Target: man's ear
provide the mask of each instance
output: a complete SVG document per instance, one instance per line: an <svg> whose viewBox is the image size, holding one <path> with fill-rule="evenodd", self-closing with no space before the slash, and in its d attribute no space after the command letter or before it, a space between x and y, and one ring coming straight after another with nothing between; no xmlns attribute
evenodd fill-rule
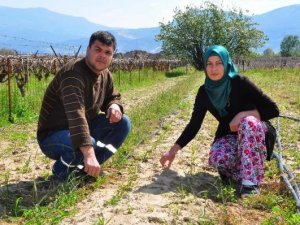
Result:
<svg viewBox="0 0 300 225"><path fill-rule="evenodd" d="M89 45L88 47L87 45L86 51L86 55L89 53L90 49Z"/></svg>

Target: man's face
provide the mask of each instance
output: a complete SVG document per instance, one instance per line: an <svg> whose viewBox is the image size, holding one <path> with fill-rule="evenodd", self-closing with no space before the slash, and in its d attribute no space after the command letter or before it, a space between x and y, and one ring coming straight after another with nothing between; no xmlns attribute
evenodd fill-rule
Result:
<svg viewBox="0 0 300 225"><path fill-rule="evenodd" d="M104 44L97 40L95 40L91 46L92 47L87 46L86 57L86 62L90 69L97 74L98 74L102 71L108 68L112 60L114 51L113 46L109 46Z"/></svg>

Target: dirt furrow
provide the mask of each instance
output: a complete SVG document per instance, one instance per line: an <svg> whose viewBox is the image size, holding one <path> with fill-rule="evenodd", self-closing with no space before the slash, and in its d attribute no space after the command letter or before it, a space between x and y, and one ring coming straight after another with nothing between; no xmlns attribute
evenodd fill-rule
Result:
<svg viewBox="0 0 300 225"><path fill-rule="evenodd" d="M155 224L197 224L213 221L217 224L224 224L229 221L233 224L259 224L262 218L266 216L262 211L245 209L236 203L230 203L225 206L220 198L218 198L218 194L221 187L219 178L214 170L207 166L208 152L212 141L216 123L212 117L208 115L203 125L202 130L198 136L178 154L171 168L166 170L162 169L159 163L159 159L162 153L168 150L183 130L189 118L189 113L180 113L176 115L172 115L164 122L168 125L164 125L170 129L164 129L157 135L135 149L133 153L136 157L130 160L127 172L121 172L122 174L116 183L112 183L93 193L84 201L78 204L76 207L78 211L72 218L65 219L61 224L65 225L70 224L82 225L99 223L100 224L126 225ZM121 185L128 187L127 188L121 199L115 204L108 204L117 195ZM192 105L194 99L192 96L189 100Z"/></svg>
<svg viewBox="0 0 300 225"><path fill-rule="evenodd" d="M135 171L130 174L129 170L122 172L121 182L119 181L104 187L103 189L93 193L84 201L78 204L76 208L78 211L76 215L63 221L61 224L94 224L101 218L106 221L111 220L110 224L147 224L148 218L149 217L150 222L154 222L164 215L164 211L168 214L165 206L170 204L170 200L164 197L165 193L176 191L176 178L178 181L178 173L172 170L168 171L162 171L161 167L157 164L161 153L170 147L170 143L174 142L176 137L186 122L179 119L177 122L173 121L171 127L177 127L177 129L167 133L162 132L138 147L131 152L135 157L130 160L128 167ZM127 191L119 203L115 206L106 203L116 195L122 184L129 183L130 180L133 180L129 191ZM173 115L165 121L169 124L177 115ZM162 216L156 215L159 209L163 211L158 213ZM148 153L150 157L143 157ZM145 158L141 161L138 159Z"/></svg>
<svg viewBox="0 0 300 225"><path fill-rule="evenodd" d="M5 176L0 176L0 192L1 190L1 185L11 183L15 183L19 181L29 181L39 176L49 173L53 161L46 159L44 155L41 152L35 139L28 141L24 146L17 146L7 153L5 149L10 148L16 144L12 143L9 143L4 140L3 143L0 139L0 173L5 174ZM130 113L137 106L145 104L150 99L154 96L168 89L174 85L187 77L180 77L168 79L151 86L126 92L123 96L124 106L126 113ZM36 131L36 124L31 124L33 125L19 126L19 128L17 124L15 129L24 132L29 132L34 139Z"/></svg>
<svg viewBox="0 0 300 225"><path fill-rule="evenodd" d="M153 154L148 158L147 162L138 162L137 178L132 188L116 206L106 206L101 209L102 215L109 224L118 225L132 224L130 225L151 224L199 224L212 221L216 224L224 224L229 221L233 224L260 224L262 218L265 216L262 211L245 209L236 203L229 203L226 206L222 204L222 200L218 196L221 186L219 178L216 172L207 165L208 157L208 153L213 136L210 132L215 125L214 121L210 115L203 125L203 131L188 145L178 154L170 169L162 170L159 160L162 153L168 150L185 127L188 117L183 117L179 115L169 118L167 122L171 123L171 129L157 137L153 138L150 142L140 147L139 152L152 151ZM152 150L152 146L157 146L153 149Z"/></svg>
<svg viewBox="0 0 300 225"><path fill-rule="evenodd" d="M82 201L74 205L75 214L63 220L60 224L67 225L106 224L120 225L125 224L135 225L139 224L186 224L209 223L209 221L219 221L214 224L224 224L228 220L233 224L259 224L262 218L266 217L263 211L244 209L241 204L231 203L224 205L218 195L220 188L220 182L216 172L207 166L208 153L214 134L216 122L210 115L207 116L200 132L192 142L179 152L171 168L167 170L162 170L159 161L161 154L169 149L183 130L190 117L191 108L171 115L166 119L162 130L150 138L133 150L126 169L120 171L110 180L101 187L96 189ZM16 152L14 156L7 160L1 159L0 164L4 163L4 171L10 171L7 181L8 185L0 186L0 190L9 188L31 193L33 179L49 171L53 162L46 160L40 151L35 141L31 141L21 152ZM130 113L135 107L147 103L153 97L166 90L186 77L178 77L158 83L153 86L127 92L123 96L126 112ZM195 91L192 91L188 99L191 106L193 105ZM28 164L25 168L26 161L21 159L27 159ZM2 185L4 181L0 180Z"/></svg>
<svg viewBox="0 0 300 225"><path fill-rule="evenodd" d="M34 179L51 173L51 168L53 161L46 158L41 152L35 139L36 124L26 125L27 126L16 125L13 131L20 130L20 134L25 132L30 135L30 140L26 142L26 144L22 146L18 146L17 142L7 142L4 138L0 143L0 193L1 197L0 202L0 217L8 212L7 211L6 204L14 204L15 200L13 196L22 196L21 200L23 205L31 205L33 200L32 197L33 189L35 184ZM151 98L168 89L177 83L188 77L186 75L181 77L167 79L154 85L126 92L123 96L124 104L126 109L126 113L130 113L135 107L147 103ZM38 189L36 194L37 200L49 192L48 188Z"/></svg>
<svg viewBox="0 0 300 225"><path fill-rule="evenodd" d="M156 83L156 84L149 87L139 88L141 89L135 89L127 92L122 95L124 108L125 108L126 113L130 113L136 106L143 105L149 101L150 99L159 94L167 90L177 83L187 78L187 76L180 76L182 77L173 78L165 80L161 82Z"/></svg>

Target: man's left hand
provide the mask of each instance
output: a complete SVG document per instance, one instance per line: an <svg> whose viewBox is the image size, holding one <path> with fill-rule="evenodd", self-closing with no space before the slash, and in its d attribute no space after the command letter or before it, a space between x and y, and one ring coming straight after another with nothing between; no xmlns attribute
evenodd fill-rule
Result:
<svg viewBox="0 0 300 225"><path fill-rule="evenodd" d="M122 117L122 113L120 108L117 104L113 104L108 108L107 112L107 116L106 116L109 120L110 123L116 123L120 121Z"/></svg>

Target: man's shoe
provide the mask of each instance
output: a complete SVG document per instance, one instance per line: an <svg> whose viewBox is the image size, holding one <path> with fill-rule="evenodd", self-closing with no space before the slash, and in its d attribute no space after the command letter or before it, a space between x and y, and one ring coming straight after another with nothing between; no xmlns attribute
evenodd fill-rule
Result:
<svg viewBox="0 0 300 225"><path fill-rule="evenodd" d="M50 175L50 176L45 179L46 178L40 178L36 180L36 184L38 189L56 189L59 185L63 184L64 181L60 179L56 176L54 175Z"/></svg>
<svg viewBox="0 0 300 225"><path fill-rule="evenodd" d="M98 179L89 175L84 171L84 167L75 167L77 168L73 170L69 175L68 179L69 181L73 179L75 179L79 181L82 181L84 183L91 183L96 181Z"/></svg>
<svg viewBox="0 0 300 225"><path fill-rule="evenodd" d="M253 195L258 195L260 193L258 185L241 185L240 193L241 197L247 197Z"/></svg>

